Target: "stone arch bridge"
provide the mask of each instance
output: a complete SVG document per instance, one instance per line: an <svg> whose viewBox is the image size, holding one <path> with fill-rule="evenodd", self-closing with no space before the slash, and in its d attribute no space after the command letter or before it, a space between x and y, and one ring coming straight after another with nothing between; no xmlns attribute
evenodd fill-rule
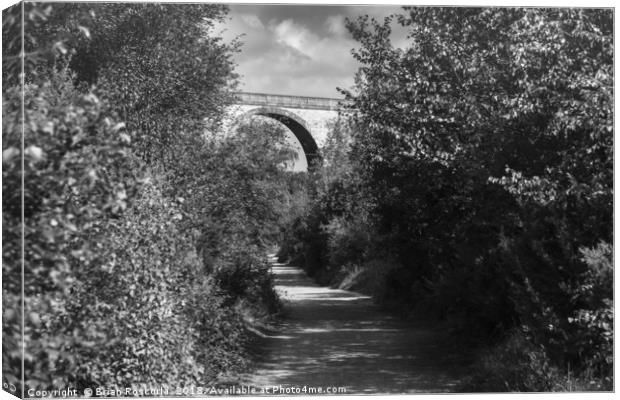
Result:
<svg viewBox="0 0 620 400"><path fill-rule="evenodd" d="M272 94L239 92L235 94L236 98L235 104L231 108L231 116L234 121L254 115L272 118L287 127L297 140L305 158L294 170L304 170L315 160L319 157L319 149L325 144L330 122L335 120L338 116L339 111L344 110L344 99L282 95Z"/></svg>

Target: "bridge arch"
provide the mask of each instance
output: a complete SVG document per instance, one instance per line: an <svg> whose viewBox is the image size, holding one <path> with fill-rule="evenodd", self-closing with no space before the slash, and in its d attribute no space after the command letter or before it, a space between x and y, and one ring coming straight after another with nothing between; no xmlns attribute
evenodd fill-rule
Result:
<svg viewBox="0 0 620 400"><path fill-rule="evenodd" d="M254 115L264 116L275 120L286 126L295 136L299 140L305 155L307 163L309 169L320 160L318 148L317 144L311 133L305 120L294 113L278 107L267 107L265 106L252 109L244 113L240 119L248 118Z"/></svg>

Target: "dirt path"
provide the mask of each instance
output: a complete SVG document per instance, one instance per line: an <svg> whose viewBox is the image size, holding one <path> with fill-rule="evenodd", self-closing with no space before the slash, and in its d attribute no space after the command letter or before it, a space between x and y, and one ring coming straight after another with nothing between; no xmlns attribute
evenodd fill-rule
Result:
<svg viewBox="0 0 620 400"><path fill-rule="evenodd" d="M440 344L437 332L385 314L374 305L369 297L353 292L318 286L299 268L277 263L274 259L272 269L276 282L276 288L285 306L284 314L277 327L277 332L263 336L257 345L259 349L255 371L242 379L244 384L259 387L283 386L346 387L346 394L377 393L451 392L467 370L463 359L450 353Z"/></svg>

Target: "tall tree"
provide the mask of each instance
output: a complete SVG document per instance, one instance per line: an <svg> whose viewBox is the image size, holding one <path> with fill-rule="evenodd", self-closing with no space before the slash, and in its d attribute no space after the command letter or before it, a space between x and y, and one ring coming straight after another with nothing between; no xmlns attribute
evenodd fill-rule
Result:
<svg viewBox="0 0 620 400"><path fill-rule="evenodd" d="M393 251L401 254L401 259L422 281L435 282L426 288L436 291L452 279L469 275L471 284L451 287L465 294L455 296L448 309L469 308L478 322L492 331L500 325L511 326L520 322L536 327L538 339L549 345L559 359L581 365L597 357L595 348L610 350L608 338L595 327L597 323L609 327L610 285L598 286L604 297L594 301L585 286L611 263L603 261L612 238L613 170L613 22L611 10L583 9L407 8L405 14L377 22L366 17L348 23L349 29L362 46L354 55L361 64L356 80L356 89L346 95L355 103L355 132L352 153L362 175L366 197L373 200L377 230L392 235ZM409 30L410 45L404 50L390 45L390 23L394 18ZM582 339L583 328L574 323L583 308L591 328L589 339L599 344L588 347ZM609 364L603 361L598 365L607 372ZM583 257L592 250L598 257ZM484 287L487 296L475 295Z"/></svg>

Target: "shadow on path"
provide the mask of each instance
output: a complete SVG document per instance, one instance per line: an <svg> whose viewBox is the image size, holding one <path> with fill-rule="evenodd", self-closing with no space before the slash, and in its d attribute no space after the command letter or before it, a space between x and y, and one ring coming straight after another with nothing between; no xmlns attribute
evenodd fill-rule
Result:
<svg viewBox="0 0 620 400"><path fill-rule="evenodd" d="M256 387L284 386L346 387L346 394L406 393L419 392L451 392L467 370L467 365L463 358L452 354L443 348L440 342L446 339L435 330L419 326L410 321L404 321L380 311L369 297L353 292L317 286L300 268L277 263L273 259L272 266L277 291L284 304L284 314L277 325L275 332L262 336L257 343L256 369L242 377L242 383Z"/></svg>

